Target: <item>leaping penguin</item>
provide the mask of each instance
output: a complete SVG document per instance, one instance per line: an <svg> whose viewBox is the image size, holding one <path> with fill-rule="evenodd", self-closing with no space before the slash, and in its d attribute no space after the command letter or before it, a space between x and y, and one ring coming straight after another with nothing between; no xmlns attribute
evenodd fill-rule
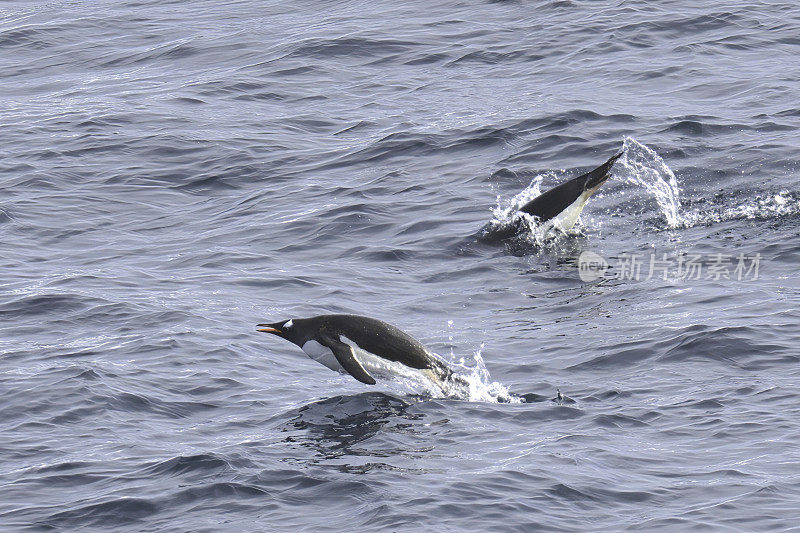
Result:
<svg viewBox="0 0 800 533"><path fill-rule="evenodd" d="M257 331L274 334L296 344L312 359L335 371L349 374L359 381L369 385L377 384L375 377L392 377L399 376L413 379L426 378L442 389L446 381L454 379L453 371L417 340L392 325L376 319L357 315L322 315L309 318L285 320L273 323L257 324Z"/></svg>
<svg viewBox="0 0 800 533"><path fill-rule="evenodd" d="M572 207L577 208L569 227L561 226L567 229L572 227L589 198L610 176L610 170L618 158L622 156L624 152L620 152L612 157L602 165L587 173L561 184L543 193L520 208L521 211L537 217L542 223L550 220L562 213L566 213Z"/></svg>
<svg viewBox="0 0 800 533"><path fill-rule="evenodd" d="M573 227L590 196L596 192L602 184L608 180L612 166L624 152L620 152L610 158L602 165L589 172L561 184L543 193L523 206L518 210L536 217L540 223L552 221L563 231L567 231ZM510 237L519 232L519 228L492 228L484 231L484 236L502 239Z"/></svg>

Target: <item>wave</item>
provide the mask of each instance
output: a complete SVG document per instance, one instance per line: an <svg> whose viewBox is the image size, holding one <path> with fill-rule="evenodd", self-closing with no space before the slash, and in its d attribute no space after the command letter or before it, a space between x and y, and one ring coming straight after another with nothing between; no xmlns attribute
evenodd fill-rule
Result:
<svg viewBox="0 0 800 533"><path fill-rule="evenodd" d="M161 510L161 506L150 499L130 497L125 497L81 507L53 514L42 523L56 527L69 526L73 527L84 526L100 526L113 527L121 524L139 521L150 517Z"/></svg>
<svg viewBox="0 0 800 533"><path fill-rule="evenodd" d="M611 343L604 348L604 353L570 368L576 370L607 370L631 368L637 365L654 362L683 363L693 362L714 364L746 370L754 371L780 364L800 361L800 356L788 356L789 348L785 343L765 338L765 328L754 326L717 326L694 324L677 329L665 338L657 340L649 339Z"/></svg>

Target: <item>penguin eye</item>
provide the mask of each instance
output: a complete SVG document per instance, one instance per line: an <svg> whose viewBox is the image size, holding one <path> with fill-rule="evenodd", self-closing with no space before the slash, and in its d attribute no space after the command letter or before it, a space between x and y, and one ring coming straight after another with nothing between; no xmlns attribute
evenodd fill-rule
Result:
<svg viewBox="0 0 800 533"><path fill-rule="evenodd" d="M293 320L290 319L290 320L285 323L283 327L286 328L291 328L293 325Z"/></svg>

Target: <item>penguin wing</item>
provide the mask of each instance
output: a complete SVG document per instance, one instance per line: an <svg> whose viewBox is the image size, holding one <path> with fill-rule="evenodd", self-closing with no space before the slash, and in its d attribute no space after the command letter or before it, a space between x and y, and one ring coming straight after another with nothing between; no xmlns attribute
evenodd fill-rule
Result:
<svg viewBox="0 0 800 533"><path fill-rule="evenodd" d="M352 376L360 382L370 385L375 385L376 381L362 366L355 357L352 347L344 343L326 336L323 340L322 344L326 346L330 349L341 366Z"/></svg>

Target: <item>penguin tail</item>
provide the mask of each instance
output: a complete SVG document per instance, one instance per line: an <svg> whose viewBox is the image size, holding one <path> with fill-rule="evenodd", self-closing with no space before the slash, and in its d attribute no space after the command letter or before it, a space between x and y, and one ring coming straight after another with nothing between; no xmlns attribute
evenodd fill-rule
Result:
<svg viewBox="0 0 800 533"><path fill-rule="evenodd" d="M607 180L610 175L610 171L614 164L625 152L621 151L614 155L601 165L588 173L581 176L585 181L584 189L591 189L597 187Z"/></svg>

